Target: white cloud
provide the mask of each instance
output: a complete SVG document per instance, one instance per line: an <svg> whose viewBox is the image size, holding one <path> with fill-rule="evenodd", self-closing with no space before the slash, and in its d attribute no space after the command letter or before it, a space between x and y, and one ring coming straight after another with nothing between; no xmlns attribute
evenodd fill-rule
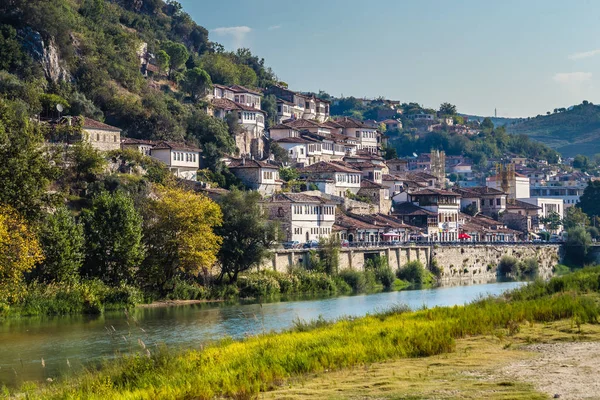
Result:
<svg viewBox="0 0 600 400"><path fill-rule="evenodd" d="M571 86L575 85L579 85L584 83L590 81L592 77L592 73L588 72L570 72L568 73L557 73L553 76L553 80L558 83Z"/></svg>
<svg viewBox="0 0 600 400"><path fill-rule="evenodd" d="M237 26L233 27L221 27L213 29L212 31L215 35L223 37L231 37L233 41L233 45L237 48L242 47L245 39L246 35L252 31L251 27L245 26Z"/></svg>
<svg viewBox="0 0 600 400"><path fill-rule="evenodd" d="M577 60L592 57L598 55L600 55L600 49L597 49L589 51L576 53L575 53L568 56L569 59L573 60Z"/></svg>
<svg viewBox="0 0 600 400"><path fill-rule="evenodd" d="M281 28L281 25L275 25L268 27L268 29L269 31L276 30Z"/></svg>

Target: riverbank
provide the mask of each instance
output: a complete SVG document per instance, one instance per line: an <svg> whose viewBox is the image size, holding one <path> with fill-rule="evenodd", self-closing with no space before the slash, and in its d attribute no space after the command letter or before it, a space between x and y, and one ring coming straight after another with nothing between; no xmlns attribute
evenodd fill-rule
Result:
<svg viewBox="0 0 600 400"><path fill-rule="evenodd" d="M293 330L279 334L267 334L249 338L240 342L225 339L203 349L176 354L160 347L146 348L141 342L139 354L108 364L98 372L92 372L74 377L67 381L36 385L31 382L27 385L29 398L63 398L67 395L80 398L196 398L205 399L220 397L252 398L262 391L269 391L306 374L337 370L391 360L420 357L427 357L455 352L458 341L471 336L492 335L500 340L519 334L524 323L547 322L570 319L576 328L588 323L596 323L600 314L600 307L597 302L600 268L582 271L544 283L536 282L501 298L485 299L463 307L439 308L410 312L403 307L362 318L345 318L333 323L320 320L308 323L298 322Z"/></svg>
<svg viewBox="0 0 600 400"><path fill-rule="evenodd" d="M130 309L137 307L147 308L229 301L250 301L263 302L282 301L301 298L305 299L377 292L402 290L410 286L408 282L397 278L385 263L371 270L361 271L346 270L335 274L296 268L286 274L267 270L241 274L236 282L211 282L205 285L192 281L174 280L162 295L130 285L111 287L98 280L83 281L71 284L30 284L19 301L11 305L0 302L0 318L17 317L88 314L97 315L106 311ZM431 285L434 279L429 279L426 284Z"/></svg>

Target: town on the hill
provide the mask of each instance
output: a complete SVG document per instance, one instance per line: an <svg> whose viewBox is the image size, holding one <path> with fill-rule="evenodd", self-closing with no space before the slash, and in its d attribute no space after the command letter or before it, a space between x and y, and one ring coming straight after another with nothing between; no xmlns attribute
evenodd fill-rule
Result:
<svg viewBox="0 0 600 400"><path fill-rule="evenodd" d="M568 209L577 203L589 181L595 178L575 168L582 160L566 159L553 164L544 159L507 154L477 162L465 155L446 155L444 151L437 150L398 158L393 139L409 124L413 135L440 130L462 135L477 135L491 123L488 119L481 122L458 116L454 106L444 102L439 111L418 109L406 114L400 102L383 99L361 99L362 105L378 105L374 120L344 116L331 116L331 110L343 100L290 90L285 84L277 84L264 89L250 89L240 85L227 86L215 84L206 87L204 98L208 114L236 125L235 134L236 154L229 154L221 159L228 169L247 189L260 192L270 219L279 222L285 236L285 248L317 247L320 240L334 235L344 246L368 246L397 244L403 242L477 242L562 241L562 224ZM193 183L191 187L212 197L228 192L204 178L202 172L207 166L200 149L182 142L156 141L122 137L118 128L85 117L82 126L84 140L100 151L132 149L162 162L176 177ZM276 115L270 115L260 106L265 96L274 96ZM142 53L142 72L147 76L158 70L148 60L152 58ZM70 115L47 121L51 124L74 124Z"/></svg>

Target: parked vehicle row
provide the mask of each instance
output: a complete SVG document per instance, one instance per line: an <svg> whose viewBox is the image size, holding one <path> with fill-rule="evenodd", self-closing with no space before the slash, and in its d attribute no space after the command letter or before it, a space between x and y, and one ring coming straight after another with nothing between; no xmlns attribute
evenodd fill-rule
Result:
<svg viewBox="0 0 600 400"><path fill-rule="evenodd" d="M446 246L467 245L471 244L478 245L519 245L528 244L551 245L562 244L563 240L556 240L544 241L540 239L535 239L530 241L520 241L516 242L512 241L501 242L461 241L448 241L444 242L438 241L434 242L424 241L396 241L366 242L350 242L347 240L342 240L339 245L344 248L365 247L382 247L410 245L435 245ZM283 249L312 249L321 247L319 241L315 240L302 243L297 241L290 241L282 243Z"/></svg>

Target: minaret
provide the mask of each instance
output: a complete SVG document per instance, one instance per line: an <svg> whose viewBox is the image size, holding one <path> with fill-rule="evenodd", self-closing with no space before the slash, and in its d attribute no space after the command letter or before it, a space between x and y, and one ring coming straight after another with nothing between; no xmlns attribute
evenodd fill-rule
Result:
<svg viewBox="0 0 600 400"><path fill-rule="evenodd" d="M495 108L495 116L497 119L497 108Z"/></svg>

